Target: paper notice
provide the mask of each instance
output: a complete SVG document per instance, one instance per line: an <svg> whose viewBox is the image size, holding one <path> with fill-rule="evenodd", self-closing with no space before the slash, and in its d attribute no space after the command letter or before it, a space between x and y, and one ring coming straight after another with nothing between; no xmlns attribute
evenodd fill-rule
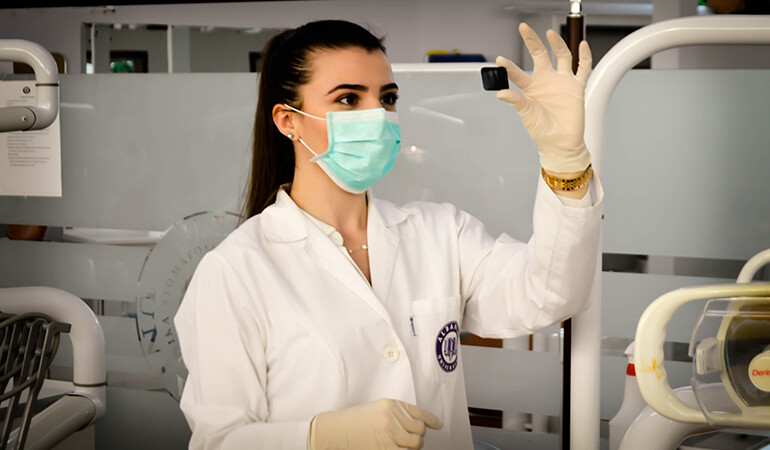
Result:
<svg viewBox="0 0 770 450"><path fill-rule="evenodd" d="M61 168L61 144L59 114L49 127L42 130L0 133L0 195L17 196L41 196L62 197ZM19 106L31 106L35 104L35 84L33 79L29 81L0 81L0 107Z"/></svg>

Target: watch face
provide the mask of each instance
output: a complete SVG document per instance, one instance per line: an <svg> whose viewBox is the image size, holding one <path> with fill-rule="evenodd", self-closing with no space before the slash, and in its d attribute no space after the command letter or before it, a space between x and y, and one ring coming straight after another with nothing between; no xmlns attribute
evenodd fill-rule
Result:
<svg viewBox="0 0 770 450"><path fill-rule="evenodd" d="M187 373L182 360L173 321L196 267L204 255L219 244L238 224L239 216L233 213L225 212L216 213L202 212L187 217L170 227L148 254L141 269L137 286L136 309L136 321L138 334L144 354L151 368L160 378L162 384L175 399L179 400Z"/></svg>

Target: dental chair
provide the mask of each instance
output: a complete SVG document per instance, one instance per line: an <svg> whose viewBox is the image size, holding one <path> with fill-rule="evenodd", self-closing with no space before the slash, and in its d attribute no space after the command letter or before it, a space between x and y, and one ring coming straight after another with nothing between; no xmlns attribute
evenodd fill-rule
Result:
<svg viewBox="0 0 770 450"><path fill-rule="evenodd" d="M0 386L4 388L0 405L4 410L3 437L0 449L44 449L53 447L73 433L86 427L103 417L106 411L106 363L105 340L101 327L92 310L79 298L62 290L45 287L0 288L0 344L3 348L0 363ZM73 349L73 382L45 380L45 373L56 353L61 332L69 332ZM55 402L41 411L36 411L36 405L42 397L59 397Z"/></svg>

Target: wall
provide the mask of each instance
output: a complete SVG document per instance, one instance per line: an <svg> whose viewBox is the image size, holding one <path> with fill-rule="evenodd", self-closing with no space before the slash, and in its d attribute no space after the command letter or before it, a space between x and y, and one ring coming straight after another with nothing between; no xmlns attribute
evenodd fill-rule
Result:
<svg viewBox="0 0 770 450"><path fill-rule="evenodd" d="M527 69L532 68L528 56L523 55L516 27L520 20L528 21L540 34L564 21L564 15L554 2L527 2L523 0L445 0L438 2L427 0L317 0L313 1L279 1L206 4L117 6L112 9L97 7L13 9L0 10L0 38L18 38L36 41L52 51L65 55L71 73L81 73L81 27L83 23L162 24L251 28L256 27L294 27L311 20L326 18L340 18L370 25L381 34L386 35L390 59L395 63L422 62L428 50L458 50L470 53L482 53L491 61L498 55L507 56ZM665 51L653 56L652 67L660 69L727 68L770 68L770 49L766 46L698 46ZM599 6L601 13L586 12L586 24L605 24L642 25L667 19L697 14L695 0L652 0L653 15L605 13L615 5L646 5L639 0L614 3L598 0L587 6ZM534 4L527 9L511 9L511 5Z"/></svg>
<svg viewBox="0 0 770 450"><path fill-rule="evenodd" d="M652 57L652 69L709 69L738 68L763 69L770 68L770 46L734 46L698 46L682 47L661 52ZM653 0L653 22L694 15L698 14L697 2L693 0Z"/></svg>
<svg viewBox="0 0 770 450"><path fill-rule="evenodd" d="M201 31L198 27L190 27L189 31L190 37L189 51L190 55L190 72L246 72L250 71L249 62L249 52L261 52L265 44L274 33L270 30L265 30L257 34L250 35L234 29L218 29L212 32Z"/></svg>
<svg viewBox="0 0 770 450"><path fill-rule="evenodd" d="M647 14L620 14L616 15L598 14L590 14L586 12L584 20L586 27L594 26L611 28L616 27L642 27L651 24L651 16ZM557 14L551 11L523 15L521 19L542 34L548 29L559 30L566 22L566 16L562 13ZM602 57L620 38L608 42L604 36L587 36L591 45L594 68ZM520 56L522 65L523 70L532 70L532 60L526 53L526 49L522 49Z"/></svg>
<svg viewBox="0 0 770 450"><path fill-rule="evenodd" d="M340 18L370 25L378 32L385 35L390 58L394 62L422 62L428 50L439 49L481 53L492 59L500 54L515 58L520 48L516 27L519 20L516 15L503 9L509 0L477 0L470 2L459 0L447 0L439 3L428 0L359 1L334 0L330 1L287 1L239 3L123 6L114 7L114 12L105 12L104 8L79 7L67 8L10 9L0 11L0 38L16 38L36 41L53 52L62 53L67 58L71 73L81 73L81 27L83 23L150 23L180 25L204 25L248 28L253 27L294 27L311 20L327 18Z"/></svg>
<svg viewBox="0 0 770 450"><path fill-rule="evenodd" d="M135 30L131 30L125 27L119 29L112 29L108 27L97 27L97 33L106 33L108 36L110 50L148 50L148 71L153 72L163 72L167 71L168 60L166 48L167 46L167 31L163 29L154 29L140 28ZM104 65L107 69L107 61L98 61ZM106 70L100 70L97 72L106 72Z"/></svg>
<svg viewBox="0 0 770 450"><path fill-rule="evenodd" d="M770 68L770 46L730 45L702 45L677 48L660 52L652 56L651 69L765 69ZM636 14L611 15L586 13L585 22L587 26L625 26L640 27L665 20L708 13L697 9L697 2L689 0L655 0L652 15ZM541 33L550 28L557 29L566 22L564 14L545 11L520 16L523 20ZM606 51L596 51L600 49L608 49L609 42L600 42L588 36L592 46L594 67ZM522 59L522 69L531 70L532 66L530 58L525 55Z"/></svg>

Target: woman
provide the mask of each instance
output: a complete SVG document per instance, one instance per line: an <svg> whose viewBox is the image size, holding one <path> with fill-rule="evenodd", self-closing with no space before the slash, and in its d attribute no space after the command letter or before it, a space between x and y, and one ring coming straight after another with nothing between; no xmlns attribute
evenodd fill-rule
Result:
<svg viewBox="0 0 770 450"><path fill-rule="evenodd" d="M191 448L410 448L472 448L458 336L461 328L483 336L506 338L527 334L581 311L591 287L599 236L601 191L597 183L589 193L590 157L583 142L583 89L590 70L590 52L583 42L577 76L571 75L569 50L553 31L547 36L558 58L558 71L552 69L547 50L528 26L519 28L535 61L535 77L530 77L505 58L497 59L527 96L506 89L497 95L517 108L539 149L545 173L537 191L533 237L527 245L504 235L496 240L488 235L479 221L447 204L417 202L401 207L371 197L366 189L389 172L401 143L395 110L398 91L381 40L357 25L340 21L319 21L281 33L266 48L259 90L253 161L245 222L201 261L174 321L189 374L180 404L193 430Z"/></svg>

